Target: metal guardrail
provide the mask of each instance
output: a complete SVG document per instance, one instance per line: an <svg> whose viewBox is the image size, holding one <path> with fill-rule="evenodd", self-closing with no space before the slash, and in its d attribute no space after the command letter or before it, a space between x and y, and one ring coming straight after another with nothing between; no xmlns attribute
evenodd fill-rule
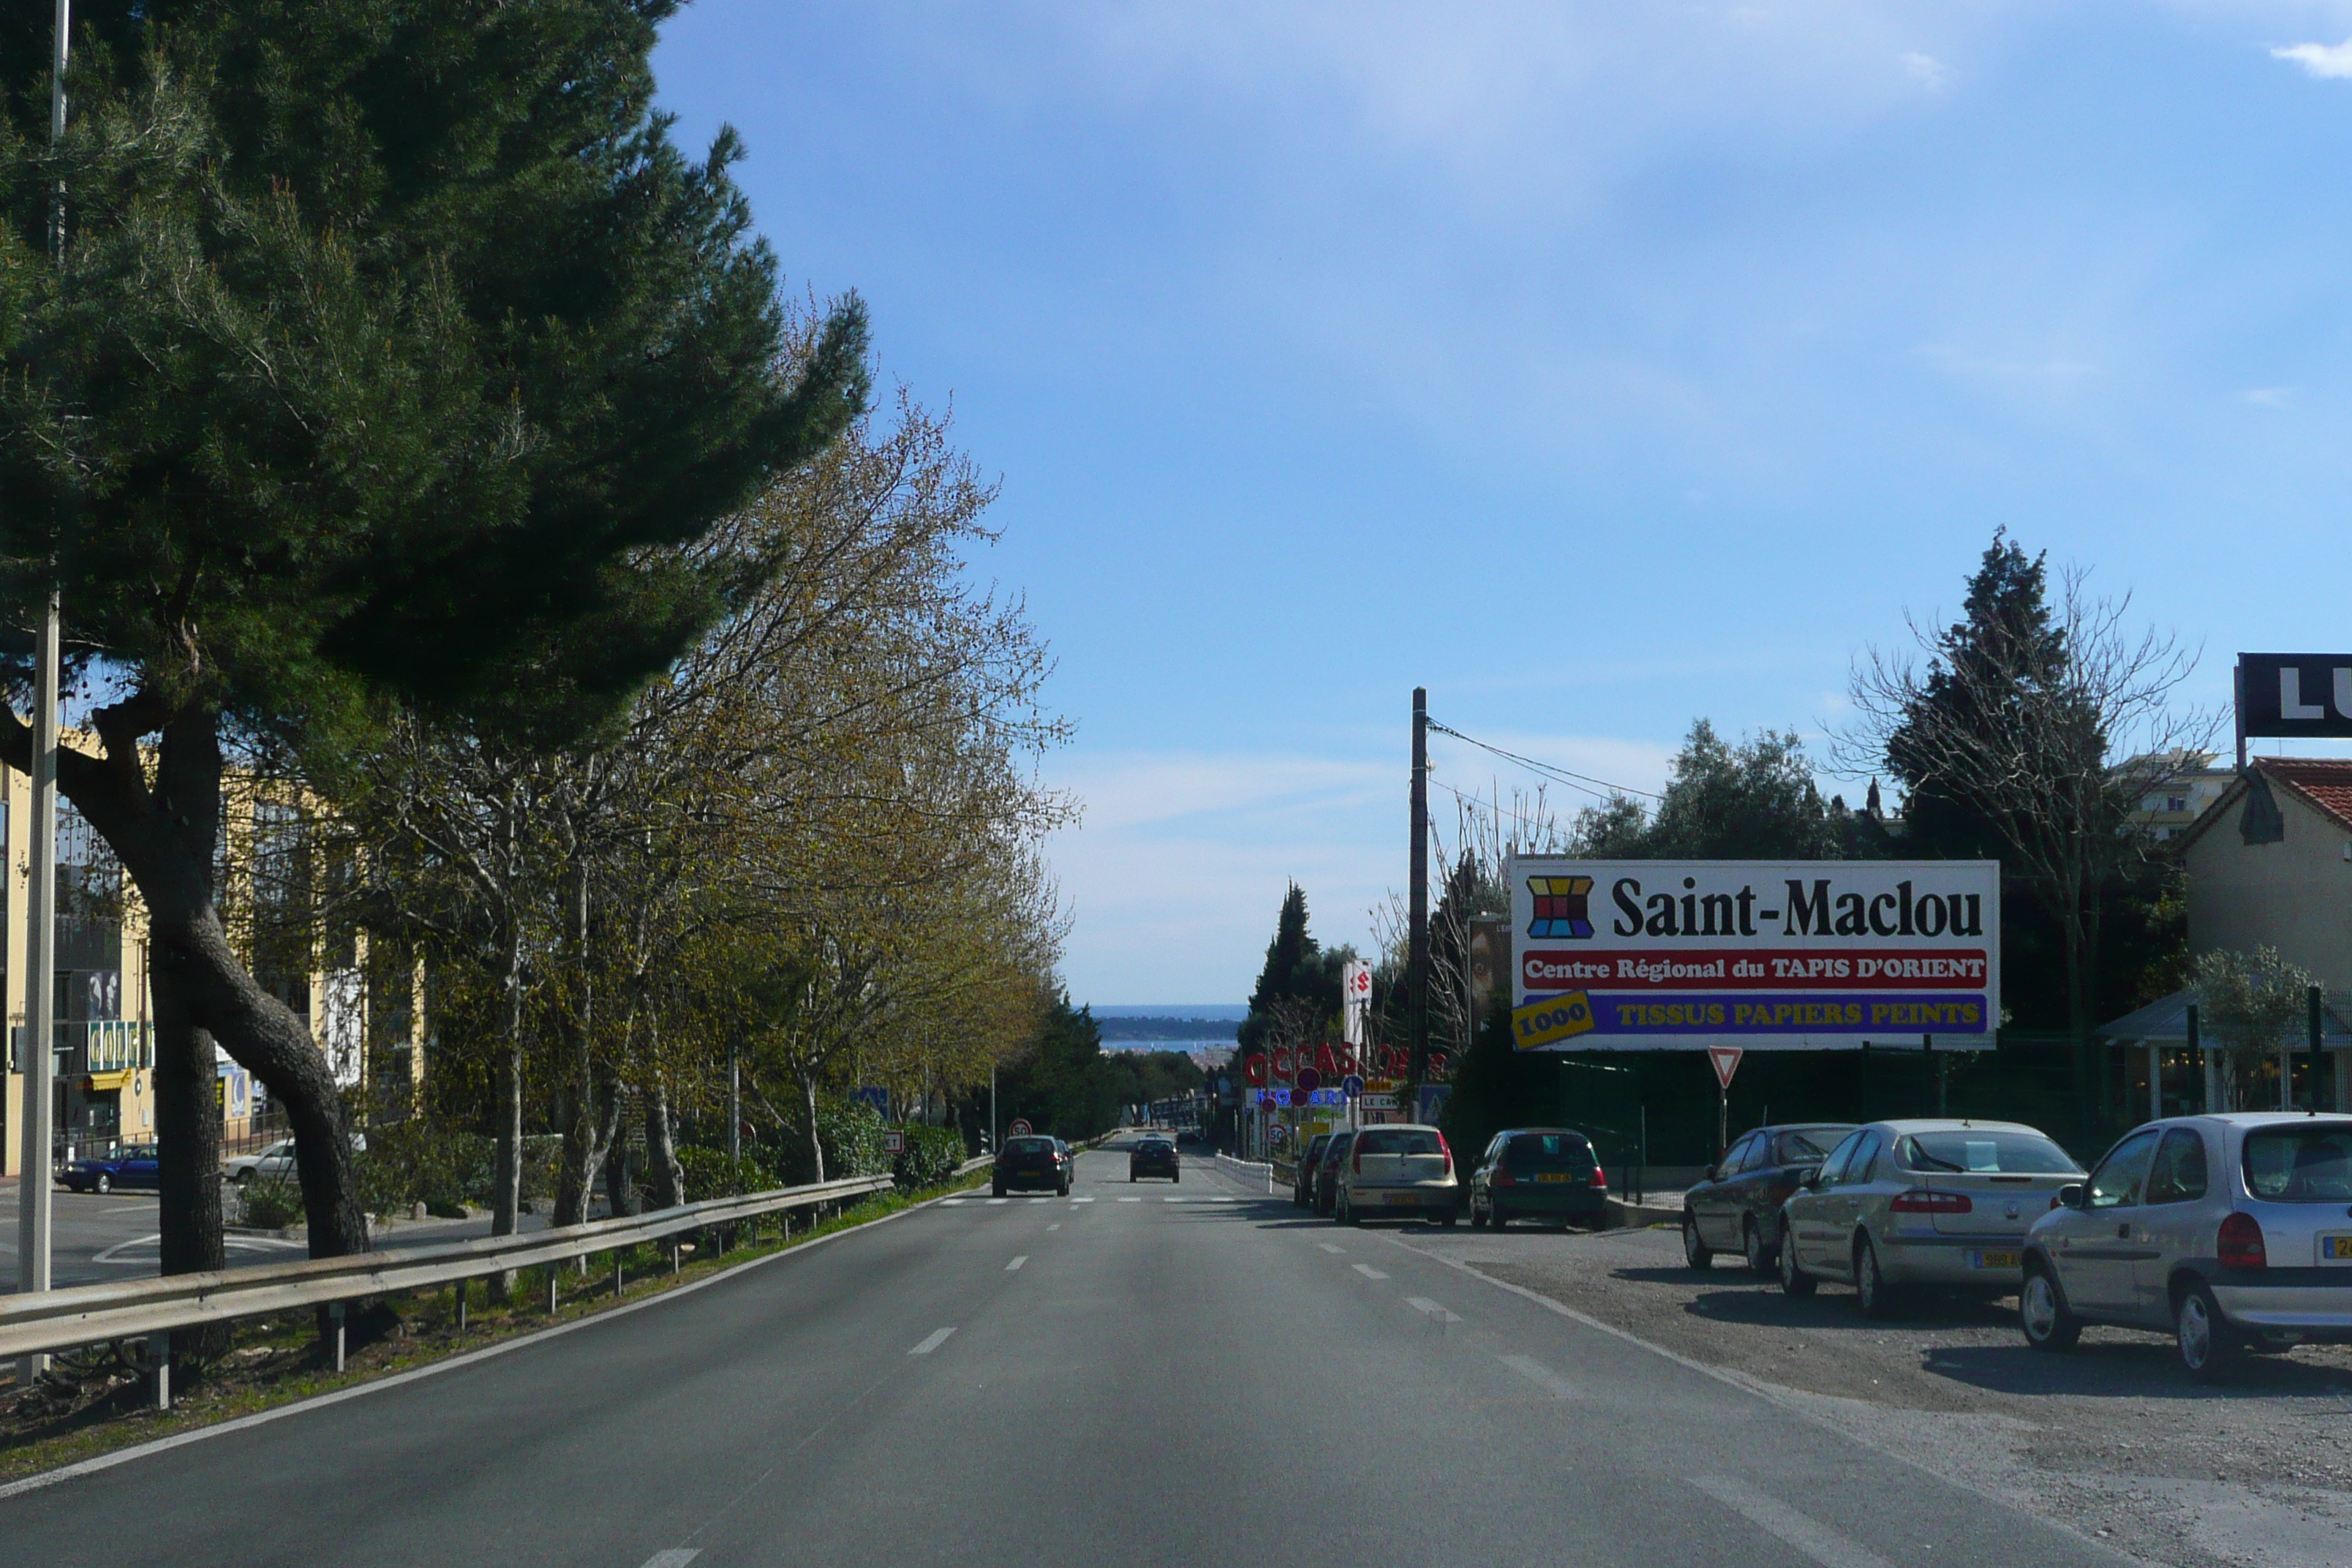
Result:
<svg viewBox="0 0 2352 1568"><path fill-rule="evenodd" d="M0 1297L0 1357L12 1357L167 1333L289 1310L341 1304L354 1300L448 1284L541 1265L548 1266L549 1310L553 1310L557 1265L700 1229L725 1227L772 1215L891 1190L893 1178L880 1174L710 1200L643 1215L528 1233L235 1269L178 1275ZM336 1363L341 1365L341 1329L337 1331ZM159 1392L159 1403L168 1402L168 1388Z"/></svg>

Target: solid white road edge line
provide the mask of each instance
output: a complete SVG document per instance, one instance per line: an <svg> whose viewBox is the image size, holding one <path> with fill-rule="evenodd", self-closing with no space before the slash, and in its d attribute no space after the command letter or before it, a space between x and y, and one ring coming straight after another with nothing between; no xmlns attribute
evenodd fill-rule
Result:
<svg viewBox="0 0 2352 1568"><path fill-rule="evenodd" d="M936 1350L957 1331L954 1326L938 1329L906 1352L910 1355L928 1355Z"/></svg>
<svg viewBox="0 0 2352 1568"><path fill-rule="evenodd" d="M133 1446L0 1485L0 1500L116 1467L147 1456L259 1426L446 1373L683 1298L757 1268L805 1254L810 1249L929 1208L942 1200L932 1200L730 1267L706 1278L635 1301L399 1373L197 1429Z"/></svg>
<svg viewBox="0 0 2352 1568"><path fill-rule="evenodd" d="M1690 1478L1693 1486L1824 1568L1893 1568L1888 1561L1842 1534L1735 1478L1706 1476Z"/></svg>
<svg viewBox="0 0 2352 1568"><path fill-rule="evenodd" d="M1699 1362L1529 1289L1485 1274L1471 1264L1413 1246L1398 1237L1375 1233L1383 1241L1529 1301L1551 1312L1632 1345L1771 1405L1814 1426L1902 1466L1990 1503L2017 1517L2053 1530L2103 1553L2115 1563L2142 1568L2138 1561L2065 1523L2033 1513L1972 1481L1944 1473L1910 1456L1885 1447L1831 1422L1777 1386Z"/></svg>

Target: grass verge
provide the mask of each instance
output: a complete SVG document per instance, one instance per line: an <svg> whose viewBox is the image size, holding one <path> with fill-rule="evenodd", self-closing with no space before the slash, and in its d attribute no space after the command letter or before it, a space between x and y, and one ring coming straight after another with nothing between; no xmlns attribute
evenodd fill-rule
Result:
<svg viewBox="0 0 2352 1568"><path fill-rule="evenodd" d="M508 1304L486 1304L484 1281L470 1282L465 1331L457 1329L457 1293L452 1288L373 1298L348 1308L346 1367L337 1373L306 1312L235 1322L230 1348L203 1370L180 1369L173 1410L159 1413L149 1405L146 1382L121 1347L98 1347L56 1359L51 1375L30 1391L0 1384L0 1483L372 1382L650 1299L750 1261L787 1251L947 1195L987 1184L985 1171L913 1194L887 1194L866 1201L812 1228L796 1227L787 1242L770 1220L768 1230L721 1253L711 1235L674 1276L667 1255L651 1245L625 1250L621 1259L625 1289L615 1294L611 1254L592 1255L588 1272L562 1271L555 1312L546 1311L544 1270L527 1270Z"/></svg>

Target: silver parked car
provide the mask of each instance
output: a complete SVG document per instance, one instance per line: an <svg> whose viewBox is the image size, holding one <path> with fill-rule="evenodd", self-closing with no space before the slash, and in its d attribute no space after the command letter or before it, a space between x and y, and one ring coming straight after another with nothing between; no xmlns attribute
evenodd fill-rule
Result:
<svg viewBox="0 0 2352 1568"><path fill-rule="evenodd" d="M1928 1286L1999 1296L2019 1289L2025 1236L2062 1186L2082 1179L2075 1162L2037 1129L2013 1122L1937 1119L1880 1121L1858 1128L1835 1145L1814 1175L1782 1204L1778 1250L1781 1284L1790 1295L1809 1295L1822 1278L1851 1283L1865 1315L1885 1316L1906 1287Z"/></svg>
<svg viewBox="0 0 2352 1568"><path fill-rule="evenodd" d="M1434 1125L1389 1124L1360 1130L1343 1155L1336 1176L1335 1217L1341 1225L1360 1225L1367 1218L1426 1218L1451 1227L1457 1218L1459 1186L1450 1150L1441 1131Z"/></svg>
<svg viewBox="0 0 2352 1568"><path fill-rule="evenodd" d="M2223 1373L2246 1349L2284 1349L2305 1341L2352 1341L2352 1119L2304 1112L2248 1112L2171 1118L2144 1125L2116 1142L2084 1182L2061 1190L2060 1205L2036 1221L2028 1241L2020 1321L2029 1345L2050 1352L2069 1349L2088 1321L2169 1332L2187 1372L2201 1381Z"/></svg>

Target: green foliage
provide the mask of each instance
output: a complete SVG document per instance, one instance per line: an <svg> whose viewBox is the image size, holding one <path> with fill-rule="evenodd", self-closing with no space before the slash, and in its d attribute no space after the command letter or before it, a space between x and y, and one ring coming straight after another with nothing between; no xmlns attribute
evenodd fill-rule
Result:
<svg viewBox="0 0 2352 1568"><path fill-rule="evenodd" d="M305 1216L301 1192L290 1176L275 1178L254 1177L239 1186L242 1225L262 1229L282 1229L302 1222Z"/></svg>
<svg viewBox="0 0 2352 1568"><path fill-rule="evenodd" d="M1707 720L1695 720L1673 764L1673 776L1654 811L1622 795L1579 813L1575 832L1576 853L1594 858L1727 858L1792 859L1832 858L1864 852L1861 824L1840 800L1823 800L1800 735L1767 730L1737 745L1723 741Z"/></svg>
<svg viewBox="0 0 2352 1568"><path fill-rule="evenodd" d="M2274 949L2263 944L2245 952L2217 949L2199 955L2191 967L2191 988L2200 1006L2200 1025L2220 1043L2240 1050L2269 1050L2297 1040L2305 1026L2309 988L2319 984L2315 975L2285 959Z"/></svg>
<svg viewBox="0 0 2352 1568"><path fill-rule="evenodd" d="M1117 1104L1124 1106L1178 1097L1201 1088L1206 1076L1197 1061L1185 1052L1172 1050L1143 1051L1115 1050L1105 1053L1106 1070L1111 1093Z"/></svg>
<svg viewBox="0 0 2352 1568"><path fill-rule="evenodd" d="M402 1122L371 1128L356 1160L363 1207L371 1214L385 1215L404 1211L418 1202L463 1214L464 1205L488 1201L491 1182L492 1141L485 1135L434 1117L417 1116Z"/></svg>
<svg viewBox="0 0 2352 1568"><path fill-rule="evenodd" d="M904 1128L905 1148L894 1163L893 1174L901 1191L913 1191L940 1184L952 1175L959 1165L970 1156L962 1135L953 1128L917 1125Z"/></svg>
<svg viewBox="0 0 2352 1568"><path fill-rule="evenodd" d="M1351 950L1323 950L1309 931L1306 894L1295 882L1288 887L1277 916L1277 926L1249 1002L1250 1013L1237 1030L1238 1049L1243 1056L1262 1048L1281 1024L1307 1036L1336 1035L1341 1005L1341 965L1354 955Z"/></svg>
<svg viewBox="0 0 2352 1568"><path fill-rule="evenodd" d="M817 1131L824 1153L825 1180L885 1173L892 1169L892 1159L883 1145L886 1125L882 1117L865 1102L821 1096L817 1103ZM780 1173L784 1185L806 1184L817 1179L803 1126L782 1142Z"/></svg>
<svg viewBox="0 0 2352 1568"><path fill-rule="evenodd" d="M1103 1054L1098 1028L1088 1009L1071 1009L1066 994L1056 994L1042 1019L1034 1044L999 1074L998 1092L1000 1124L1008 1127L1014 1119L1027 1119L1037 1131L1076 1141L1094 1136L1116 1125L1120 1101L1112 1062Z"/></svg>
<svg viewBox="0 0 2352 1568"><path fill-rule="evenodd" d="M755 1150L731 1159L724 1149L683 1143L675 1150L684 1174L685 1202L691 1203L766 1190L778 1184L772 1160L762 1162Z"/></svg>

